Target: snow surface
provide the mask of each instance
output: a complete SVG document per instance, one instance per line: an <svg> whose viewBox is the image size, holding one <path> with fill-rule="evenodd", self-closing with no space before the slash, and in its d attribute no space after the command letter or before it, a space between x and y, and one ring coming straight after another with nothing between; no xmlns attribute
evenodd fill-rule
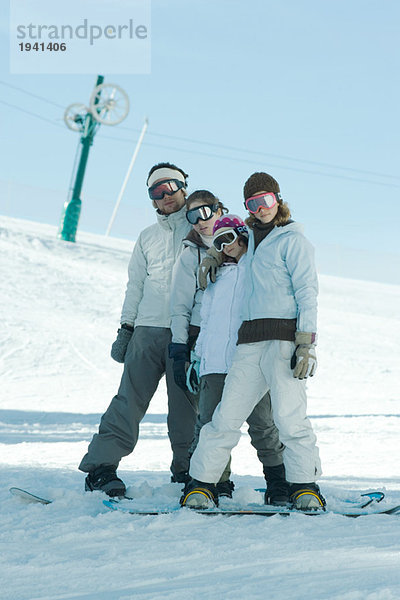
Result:
<svg viewBox="0 0 400 600"><path fill-rule="evenodd" d="M400 596L400 518L393 516L372 516L350 519L336 515L275 517L205 517L188 510L157 517L135 516L109 512L102 504L102 493L83 493L83 474L76 469L102 415L118 386L122 367L111 360L109 353L118 325L127 277L127 266L133 243L80 233L76 245L56 240L56 228L0 216L1 292L0 372L1 376L0 423L0 545L1 600L111 600L283 599L398 600ZM383 489L387 493L387 504L400 503L399 449L400 287L382 284L321 276L317 375L309 383L309 410L319 442L324 474L320 485L329 502L356 497L355 490ZM142 425L140 441L134 453L122 461L120 472L140 507L176 506L181 486L169 483L170 450L166 430L166 390L162 380ZM224 505L263 501L253 488L263 486L262 472L245 430L232 456L236 498ZM27 504L7 492L10 486L19 486L56 501L50 505Z"/></svg>

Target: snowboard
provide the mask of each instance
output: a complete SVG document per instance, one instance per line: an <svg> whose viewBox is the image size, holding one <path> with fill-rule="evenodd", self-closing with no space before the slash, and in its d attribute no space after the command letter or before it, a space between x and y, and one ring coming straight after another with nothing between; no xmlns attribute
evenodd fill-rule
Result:
<svg viewBox="0 0 400 600"><path fill-rule="evenodd" d="M371 492L360 495L359 501L345 500L343 501L346 506L348 505L348 510L332 510L328 508L324 511L320 510L314 511L300 511L283 507L266 506L255 504L242 509L222 509L217 507L203 510L185 508L182 510L195 510L198 514L213 515L223 515L227 516L236 515L251 515L266 516L298 514L303 514L313 516L324 514L337 514L349 517L355 517L376 514L400 514L400 505L387 508L380 507L379 504L384 497L384 493L380 492ZM123 512L135 515L154 515L170 514L181 510L181 506L163 509L153 509L147 510L135 509L132 498L125 497L120 499L113 499L103 500L103 504L110 510ZM11 487L9 490L11 494L29 503L39 503L43 505L51 504L54 501L39 496L28 491L17 487Z"/></svg>
<svg viewBox="0 0 400 600"><path fill-rule="evenodd" d="M52 504L53 500L43 498L28 491L21 488L15 487L10 487L9 490L11 494L29 503L40 503L44 505ZM134 499L124 495L123 500L132 500Z"/></svg>
<svg viewBox="0 0 400 600"><path fill-rule="evenodd" d="M383 492L376 491L363 494L360 495L360 501L345 500L343 501L353 506L354 505L358 508L365 508L371 504L381 502L385 495ZM40 503L45 505L50 504L54 501L47 499L41 497L21 488L15 487L11 487L9 490L11 494L29 503ZM125 496L119 500L115 499L108 500L113 503L125 500L131 501L134 499L128 496ZM150 511L150 514L162 514L170 512L172 510L167 510L163 511ZM257 488L254 490L261 493L265 493L265 488ZM243 513L243 511L239 511L239 515Z"/></svg>
<svg viewBox="0 0 400 600"><path fill-rule="evenodd" d="M198 514L215 516L218 515L231 516L248 515L267 516L299 514L313 516L331 514L337 514L343 516L357 518L355 517L377 514L400 514L400 505L397 506L381 508L378 503L383 499L384 494L380 492L374 492L367 494L363 494L361 502L344 502L350 506L342 510L325 508L325 510L300 511L286 507L265 506L254 504L241 509L226 509L217 507L205 509L192 509L180 506L171 508L151 510L138 509L132 506L132 501L120 500L115 499L103 500L103 504L109 509L113 511L118 511L134 515L151 516L175 513L182 510L192 510Z"/></svg>
<svg viewBox="0 0 400 600"><path fill-rule="evenodd" d="M16 487L11 487L9 490L11 494L20 498L24 500L29 503L40 503L46 505L52 503L52 500L45 499L23 489Z"/></svg>
<svg viewBox="0 0 400 600"><path fill-rule="evenodd" d="M371 492L360 494L360 500L356 501L350 499L346 499L342 500L342 502L357 506L359 508L365 508L373 503L378 503L382 501L385 496L384 492L375 491ZM266 488L255 488L255 491L259 492L264 493L266 492Z"/></svg>

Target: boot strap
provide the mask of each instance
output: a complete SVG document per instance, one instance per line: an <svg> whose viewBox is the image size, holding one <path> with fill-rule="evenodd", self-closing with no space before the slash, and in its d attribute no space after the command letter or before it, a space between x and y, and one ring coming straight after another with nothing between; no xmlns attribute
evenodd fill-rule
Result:
<svg viewBox="0 0 400 600"><path fill-rule="evenodd" d="M187 493L184 498L182 504L184 506L188 498L193 494L200 494L206 497L207 499L212 500L213 503L215 503L215 499L212 493L208 489L204 488L197 488Z"/></svg>
<svg viewBox="0 0 400 600"><path fill-rule="evenodd" d="M308 489L303 489L305 490L299 490L295 492L292 496L293 502L294 502L299 498L306 495L310 495L316 498L321 506L322 507L326 506L325 505L321 498L317 493L313 491Z"/></svg>

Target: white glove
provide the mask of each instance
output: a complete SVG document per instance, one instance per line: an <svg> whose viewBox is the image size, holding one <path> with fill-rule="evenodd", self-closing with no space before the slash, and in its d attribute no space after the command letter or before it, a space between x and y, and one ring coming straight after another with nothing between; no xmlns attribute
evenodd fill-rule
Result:
<svg viewBox="0 0 400 600"><path fill-rule="evenodd" d="M315 348L316 342L316 333L296 332L295 339L296 348L294 357L296 362L295 363L293 372L293 376L301 380L314 376L317 366L317 361Z"/></svg>

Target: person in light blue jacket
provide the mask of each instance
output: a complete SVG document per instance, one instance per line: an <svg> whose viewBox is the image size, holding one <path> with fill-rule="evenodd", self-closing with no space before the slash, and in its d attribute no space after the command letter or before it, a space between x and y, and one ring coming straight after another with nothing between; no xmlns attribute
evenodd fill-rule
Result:
<svg viewBox="0 0 400 600"><path fill-rule="evenodd" d="M291 220L288 206L282 199L278 182L266 173L253 173L244 186L245 205L250 214L247 223L250 229L244 302L242 312L242 324L238 333L238 345L231 368L226 379L222 399L215 411L211 422L202 428L198 445L191 459L189 473L192 479L186 487L187 494L183 504L197 508L207 506L210 501L219 501L215 485L223 471L232 449L239 442L241 426L264 394L270 390L273 414L281 442L285 445L283 456L289 488L291 506L300 510L324 509L325 501L316 482L321 473L321 468L316 438L307 415L306 378L314 375L317 363L315 351L317 322L317 302L318 286L313 247L303 234L300 226Z"/></svg>

